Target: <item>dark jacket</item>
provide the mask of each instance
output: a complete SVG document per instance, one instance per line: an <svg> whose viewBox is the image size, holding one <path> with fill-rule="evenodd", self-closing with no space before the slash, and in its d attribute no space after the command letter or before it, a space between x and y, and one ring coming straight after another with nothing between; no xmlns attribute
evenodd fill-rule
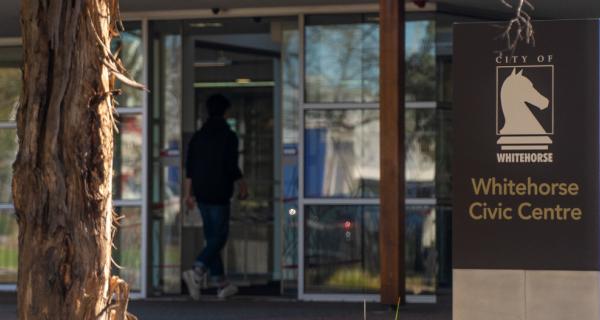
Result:
<svg viewBox="0 0 600 320"><path fill-rule="evenodd" d="M238 139L236 135L230 128L224 118L216 118L209 118L199 131L195 132L189 144L186 163L187 178L191 178L194 195L197 201L204 204L223 205L228 205L233 194L234 182L242 177L242 173L238 166Z"/></svg>

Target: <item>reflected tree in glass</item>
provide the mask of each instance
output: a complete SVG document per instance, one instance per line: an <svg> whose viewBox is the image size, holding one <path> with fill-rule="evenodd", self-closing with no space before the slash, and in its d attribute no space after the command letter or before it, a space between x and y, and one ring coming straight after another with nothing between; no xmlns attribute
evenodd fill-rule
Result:
<svg viewBox="0 0 600 320"><path fill-rule="evenodd" d="M21 72L19 68L0 68L0 121L15 121L15 112L19 99L21 87Z"/></svg>
<svg viewBox="0 0 600 320"><path fill-rule="evenodd" d="M379 74L379 28L377 23L364 22L362 23L347 23L320 25L310 25L306 27L306 56L305 60L306 68L305 83L306 89L305 96L307 102L316 103L345 102L378 102L379 88L378 78Z"/></svg>
<svg viewBox="0 0 600 320"><path fill-rule="evenodd" d="M412 198L428 198L435 197L436 156L436 109L407 109L405 115L405 145L406 153L405 174L407 183L406 196Z"/></svg>
<svg viewBox="0 0 600 320"><path fill-rule="evenodd" d="M407 101L436 101L436 84L435 49L435 21L425 20L423 21L413 21L407 23L406 62L406 72L405 97Z"/></svg>
<svg viewBox="0 0 600 320"><path fill-rule="evenodd" d="M122 61L123 65L126 66L130 78L140 83L142 83L144 60L142 41L140 24L138 22L125 24L126 31L121 33L119 37L112 42L113 52L117 52L119 57ZM118 103L118 107L142 107L142 98L145 93L143 91L132 88L128 86L124 86L120 81L117 80L116 87L122 90L122 94L116 97Z"/></svg>

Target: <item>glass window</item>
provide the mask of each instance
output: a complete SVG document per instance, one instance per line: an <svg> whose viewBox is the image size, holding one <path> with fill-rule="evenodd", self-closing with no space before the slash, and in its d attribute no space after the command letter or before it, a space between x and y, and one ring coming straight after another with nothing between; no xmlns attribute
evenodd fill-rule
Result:
<svg viewBox="0 0 600 320"><path fill-rule="evenodd" d="M18 252L18 227L13 210L8 210L2 209L0 212L0 283L17 283Z"/></svg>
<svg viewBox="0 0 600 320"><path fill-rule="evenodd" d="M14 121L16 114L16 106L18 105L21 88L21 71L22 47L1 47L0 52L0 121Z"/></svg>
<svg viewBox="0 0 600 320"><path fill-rule="evenodd" d="M345 102L375 102L379 100L379 28L377 15L317 15L307 17L305 33L305 102L316 103Z"/></svg>
<svg viewBox="0 0 600 320"><path fill-rule="evenodd" d="M423 20L419 21L410 21L406 23L406 42L405 46L406 62L406 73L405 96L406 101L436 101L436 75L435 52L435 22L432 20Z"/></svg>
<svg viewBox="0 0 600 320"><path fill-rule="evenodd" d="M158 200L153 198L152 219L152 244L153 248L152 259L153 285L155 290L158 290L163 293L180 293L181 273L181 242L180 219L182 218L180 213L182 209L180 205L180 166L176 163L165 163L154 165L153 177L157 177L159 181L155 182L155 187L159 197ZM176 158L174 162L179 162Z"/></svg>
<svg viewBox="0 0 600 320"><path fill-rule="evenodd" d="M177 35L164 35L161 39L160 43L162 54L160 75L162 79L161 83L160 102L161 106L160 113L154 116L160 117L162 133L161 132L162 139L161 154L168 155L179 155L181 141L181 102L182 90L181 85L182 81L181 64L181 49L182 51L181 37Z"/></svg>
<svg viewBox="0 0 600 320"><path fill-rule="evenodd" d="M439 264L437 275L437 283L439 287L451 288L452 278L452 207L448 205L437 206L436 217L436 232L437 252Z"/></svg>
<svg viewBox="0 0 600 320"><path fill-rule="evenodd" d="M115 211L118 216L118 226L114 241L115 247L112 253L113 258L118 266L113 272L118 275L129 284L130 290L137 291L141 291L141 244L142 238L141 234L142 230L141 219L141 209L138 207L115 207Z"/></svg>
<svg viewBox="0 0 600 320"><path fill-rule="evenodd" d="M305 276L305 292L310 293L377 293L380 287L379 268L379 206L339 206L319 205L306 207L305 232L305 258L304 262Z"/></svg>
<svg viewBox="0 0 600 320"><path fill-rule="evenodd" d="M452 122L452 113L446 109L437 109L437 124L436 159L436 195L438 199L450 200L452 196L452 168L451 164L452 154L452 141L453 137Z"/></svg>
<svg viewBox="0 0 600 320"><path fill-rule="evenodd" d="M16 135L16 129L0 129L0 203L12 203L11 183L12 177L12 164L16 157L18 145Z"/></svg>
<svg viewBox="0 0 600 320"><path fill-rule="evenodd" d="M141 115L125 115L120 117L118 125L119 132L115 134L114 142L115 146L113 165L114 174L113 177L113 198L118 199L141 199L142 195L142 183L141 179L142 171L142 119Z"/></svg>
<svg viewBox="0 0 600 320"><path fill-rule="evenodd" d="M121 32L120 37L116 38L112 41L112 51L117 52L130 77L139 83L143 83L143 73L144 61L141 26L141 22L124 22L125 31ZM118 103L117 107L142 107L144 91L124 85L118 80L115 87L122 89L122 94L116 97Z"/></svg>
<svg viewBox="0 0 600 320"><path fill-rule="evenodd" d="M283 139L284 147L296 148L299 138L299 132L298 128L299 122L298 116L299 100L299 67L298 44L298 39L299 33L297 29L287 29L282 32L283 39L282 48L282 70L281 74L282 82L282 94Z"/></svg>
<svg viewBox="0 0 600 320"><path fill-rule="evenodd" d="M362 110L310 110L305 112L304 149L305 173L304 171L305 198L332 197L374 198L379 196L380 165L379 160L379 110L370 109Z"/></svg>
<svg viewBox="0 0 600 320"><path fill-rule="evenodd" d="M180 189L180 167L177 165L164 165L162 169L163 182L162 207L156 206L154 211L155 219L159 221L161 237L160 242L162 256L158 259L161 259L160 266L162 270L162 289L164 293L180 293L181 265L182 261L181 252L181 222Z"/></svg>
<svg viewBox="0 0 600 320"><path fill-rule="evenodd" d="M406 153L405 157L406 197L411 198L430 198L435 197L436 152L436 109L407 109L405 113L405 145Z"/></svg>
<svg viewBox="0 0 600 320"><path fill-rule="evenodd" d="M434 206L406 206L405 254L406 278L406 287L407 293L418 294L430 294L435 293L437 284L438 255L436 243L436 211Z"/></svg>
<svg viewBox="0 0 600 320"><path fill-rule="evenodd" d="M438 105L442 105L447 106L451 105L453 97L452 74L452 61L451 57L445 56L438 56L437 63L437 70L438 75L437 84L437 91Z"/></svg>
<svg viewBox="0 0 600 320"><path fill-rule="evenodd" d="M17 67L1 67L0 63L0 121L14 121L16 114L16 108L18 104L21 88L21 70Z"/></svg>
<svg viewBox="0 0 600 320"><path fill-rule="evenodd" d="M305 39L305 101L311 103L348 102L377 102L379 98L379 28L377 15L334 15L322 16L308 16ZM418 20L406 22L406 77L405 96L407 101L436 101L436 46L435 20Z"/></svg>
<svg viewBox="0 0 600 320"><path fill-rule="evenodd" d="M21 90L21 55L22 51L21 47L1 47L0 54L0 122L13 122L15 118ZM10 128L0 129L0 203L12 203L11 185L12 175L12 164L15 160L18 146L16 135L16 129Z"/></svg>
<svg viewBox="0 0 600 320"><path fill-rule="evenodd" d="M283 146L281 162L283 180L282 187L283 202L282 225L282 251L281 255L282 277L284 281L284 290L288 292L296 286L298 266L298 214L298 190L299 186L298 171L298 144L300 136L299 123L299 39L299 34L296 22L295 24L284 29L282 33L282 70L281 74L282 84L282 132Z"/></svg>

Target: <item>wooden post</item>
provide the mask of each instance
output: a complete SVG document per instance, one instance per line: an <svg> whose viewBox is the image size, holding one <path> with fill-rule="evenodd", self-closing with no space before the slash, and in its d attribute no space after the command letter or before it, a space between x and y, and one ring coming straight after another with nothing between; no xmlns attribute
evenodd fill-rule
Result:
<svg viewBox="0 0 600 320"><path fill-rule="evenodd" d="M404 1L396 0L380 0L380 120L381 174L380 201L381 205L380 216L380 256L381 304L396 304L399 298L405 303L405 271L404 260L405 210L404 139L404 50L405 39Z"/></svg>

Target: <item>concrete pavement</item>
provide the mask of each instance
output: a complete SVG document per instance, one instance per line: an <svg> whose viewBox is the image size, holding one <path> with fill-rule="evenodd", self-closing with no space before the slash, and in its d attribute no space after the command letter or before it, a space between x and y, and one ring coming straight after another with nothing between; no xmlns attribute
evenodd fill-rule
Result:
<svg viewBox="0 0 600 320"><path fill-rule="evenodd" d="M201 301L196 302L182 296L170 298L155 298L144 300L135 300L130 302L129 310L141 320L170 319L185 320L189 319L210 320L274 320L278 319L295 320L334 320L363 319L363 303L339 303L303 302L282 298L248 297L239 296L226 301L221 301L208 297L203 297ZM438 304L412 304L401 307L398 319L403 320L451 320L451 305L448 299L441 298ZM392 308L378 304L367 304L367 320L394 320L395 312ZM7 320L16 319L16 297L12 296L5 296L0 299L0 319Z"/></svg>

